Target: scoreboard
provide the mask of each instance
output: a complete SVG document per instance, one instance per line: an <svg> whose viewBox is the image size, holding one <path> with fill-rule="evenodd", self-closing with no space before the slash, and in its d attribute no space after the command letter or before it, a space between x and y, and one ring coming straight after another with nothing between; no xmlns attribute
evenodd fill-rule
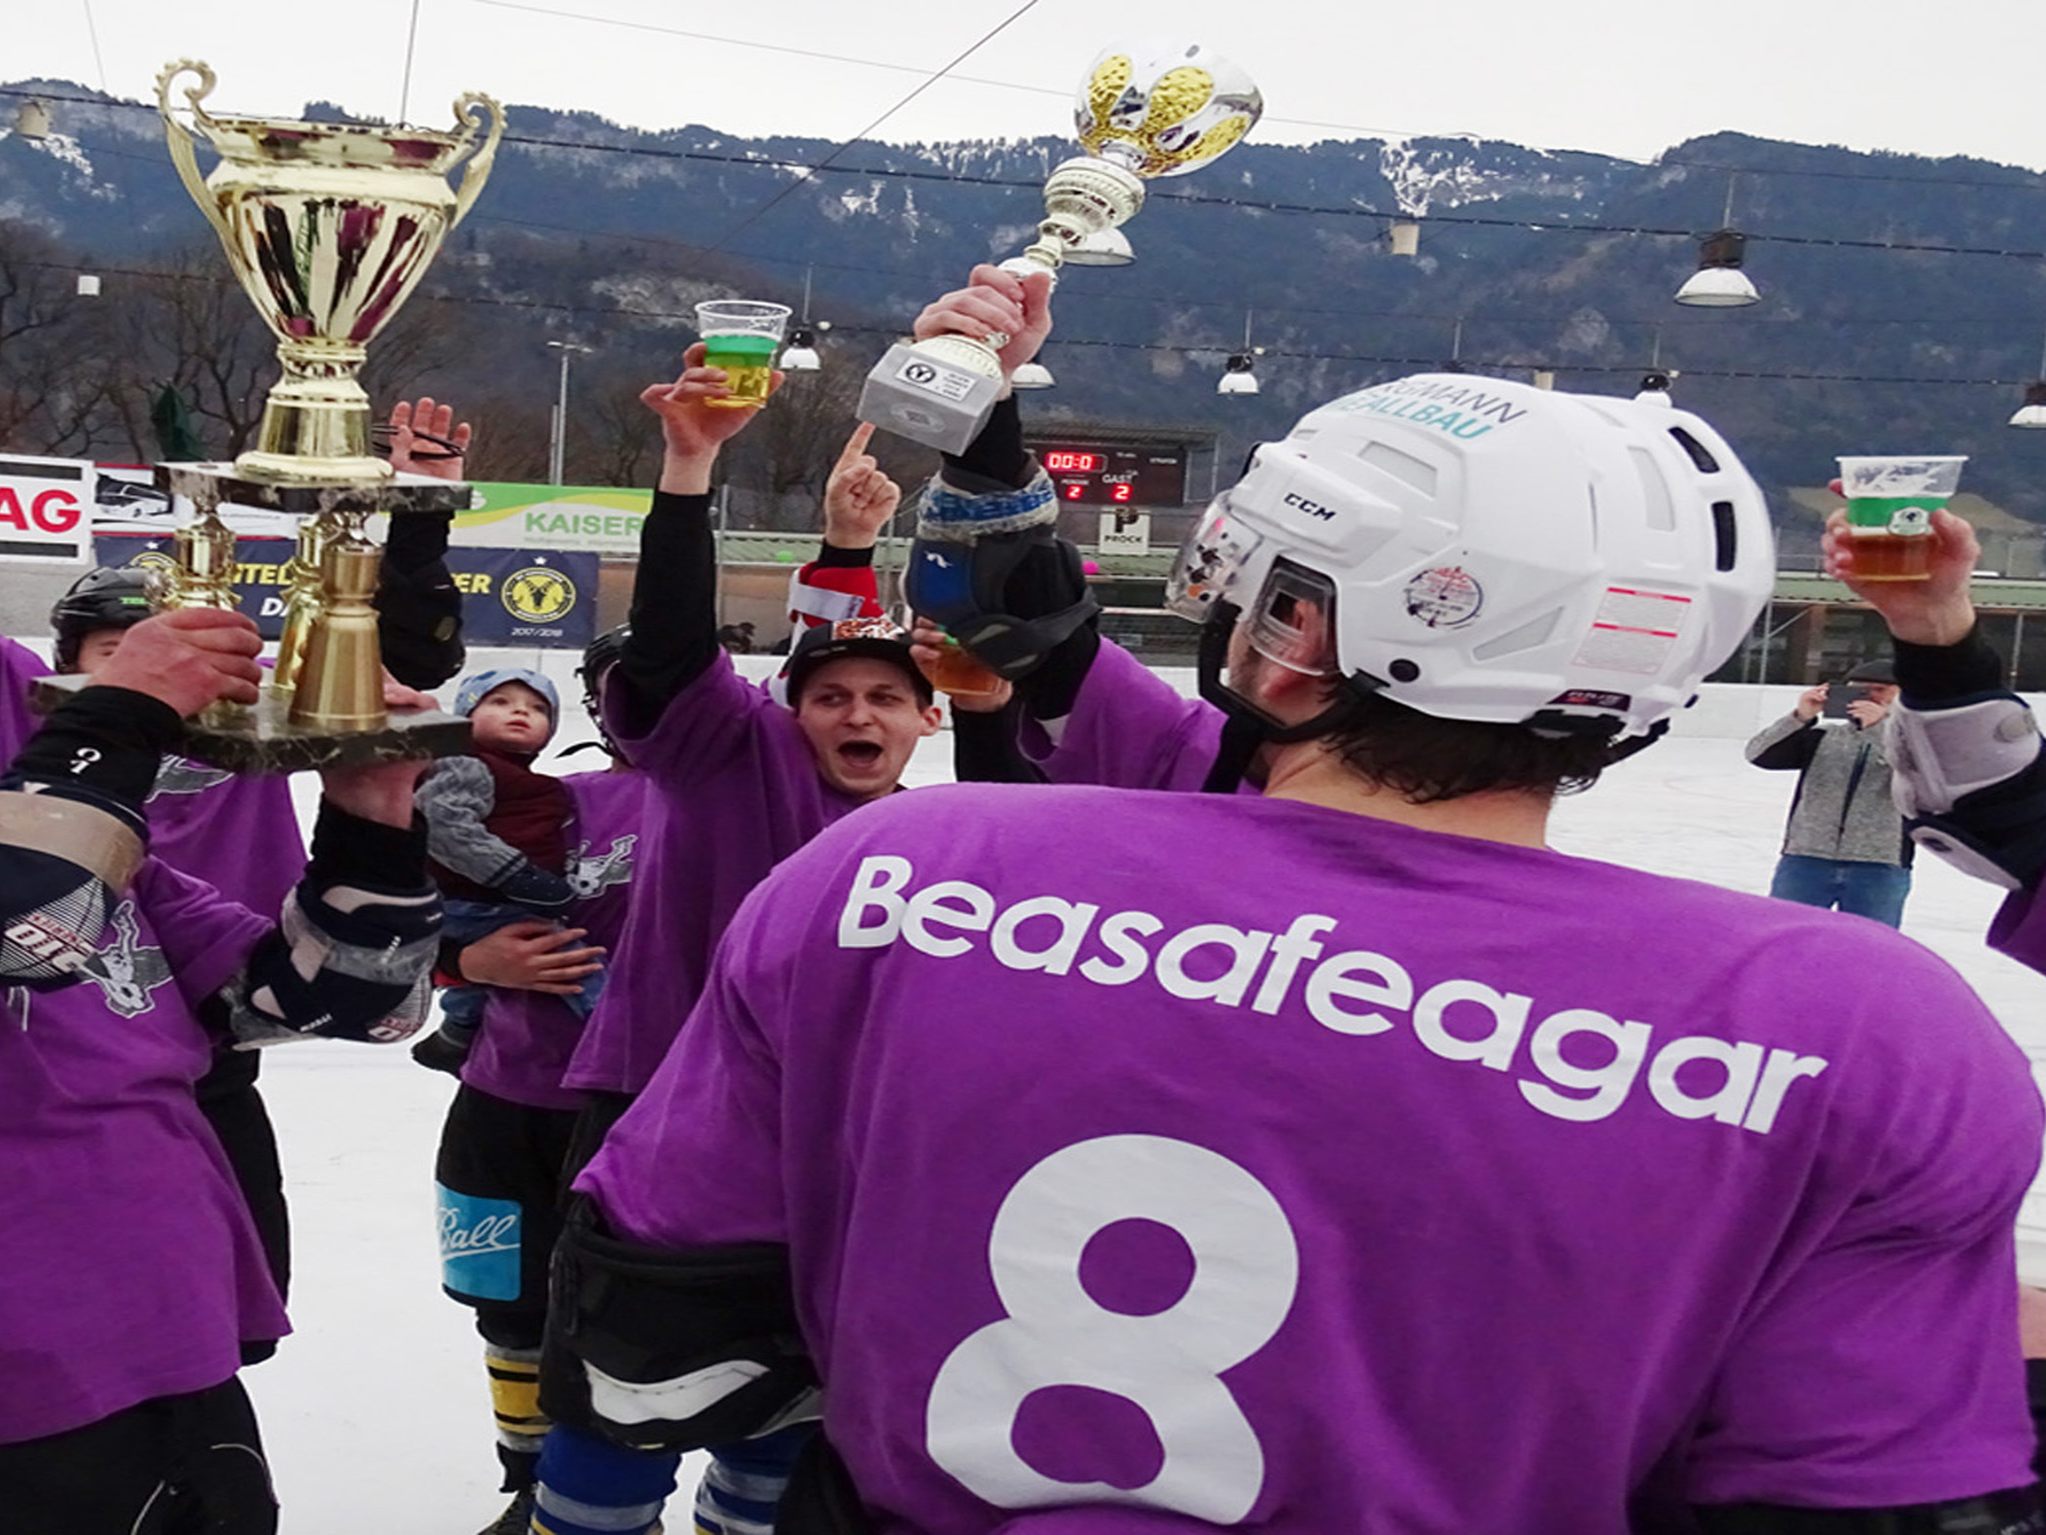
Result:
<svg viewBox="0 0 2046 1535"><path fill-rule="evenodd" d="M1047 440L1029 443L1054 484L1062 504L1109 508L1175 508L1185 504L1188 450L1181 444L1118 446Z"/></svg>

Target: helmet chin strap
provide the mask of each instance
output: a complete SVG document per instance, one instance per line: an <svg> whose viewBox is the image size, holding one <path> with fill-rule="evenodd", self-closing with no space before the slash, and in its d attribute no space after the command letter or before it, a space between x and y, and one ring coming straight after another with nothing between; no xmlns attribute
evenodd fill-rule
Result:
<svg viewBox="0 0 2046 1535"><path fill-rule="evenodd" d="M1287 727L1274 721L1232 689L1225 680L1230 640L1242 613L1238 605L1218 599L1203 626L1197 658L1200 696L1226 715L1217 754L1200 792L1230 794L1237 792L1259 748L1266 744L1291 744L1313 739L1339 727L1374 689L1353 677L1335 681L1337 696L1330 706L1306 721Z"/></svg>

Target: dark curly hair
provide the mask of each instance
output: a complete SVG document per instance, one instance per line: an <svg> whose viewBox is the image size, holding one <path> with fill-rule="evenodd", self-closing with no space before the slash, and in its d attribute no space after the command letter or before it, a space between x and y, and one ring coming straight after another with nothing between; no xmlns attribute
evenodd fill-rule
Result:
<svg viewBox="0 0 2046 1535"><path fill-rule="evenodd" d="M1438 803L1484 792L1515 791L1549 795L1577 793L1592 786L1613 758L1609 740L1587 735L1547 736L1521 725L1437 718L1379 695L1331 691L1330 703L1347 700L1350 706L1317 742L1362 777L1396 792L1412 804Z"/></svg>

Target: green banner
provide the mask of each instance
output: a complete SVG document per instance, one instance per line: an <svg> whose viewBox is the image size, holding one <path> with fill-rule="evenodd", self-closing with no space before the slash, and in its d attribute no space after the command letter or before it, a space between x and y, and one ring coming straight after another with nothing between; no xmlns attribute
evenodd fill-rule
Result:
<svg viewBox="0 0 2046 1535"><path fill-rule="evenodd" d="M651 491L608 487L564 487L478 481L475 486L481 504L456 516L452 539L460 546L597 552L601 554L637 555L642 523L650 504Z"/></svg>

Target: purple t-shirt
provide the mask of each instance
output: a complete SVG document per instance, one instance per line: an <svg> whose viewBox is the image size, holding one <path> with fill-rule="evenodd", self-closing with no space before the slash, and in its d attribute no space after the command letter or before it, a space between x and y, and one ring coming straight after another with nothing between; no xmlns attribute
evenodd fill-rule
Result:
<svg viewBox="0 0 2046 1535"><path fill-rule="evenodd" d="M1049 782L1191 792L1200 790L1217 755L1224 716L1206 701L1187 698L1111 640L1103 639L1074 704L1056 738L1026 715L1019 738L1024 753L1044 771Z"/></svg>
<svg viewBox="0 0 2046 1535"><path fill-rule="evenodd" d="M811 749L789 710L740 676L722 651L704 674L675 696L647 734L631 734L615 706L606 709L612 735L648 780L638 875L622 941L605 988L564 1079L574 1089L636 1094L650 1081L703 987L715 947L744 898L777 863L862 802L833 790L819 775Z"/></svg>
<svg viewBox="0 0 2046 1535"><path fill-rule="evenodd" d="M151 856L142 866L82 983L56 991L0 990L0 1229L10 1233L0 1256L0 1442L16 1442L79 1427L148 1398L203 1389L228 1379L238 1367L240 1339L277 1339L289 1330L254 1229L218 1143L196 1105L192 1086L212 1060L213 1041L197 1019L198 1006L228 982L271 923Z"/></svg>
<svg viewBox="0 0 2046 1535"><path fill-rule="evenodd" d="M597 771L562 778L573 804L566 874L579 899L565 921L588 930L583 943L602 946L614 957L626 921L641 835L645 780L641 773ZM535 991L486 987L482 1027L460 1075L466 1084L508 1101L540 1109L573 1110L582 1107L584 1095L562 1085L562 1077L583 1034L584 1022L560 997ZM615 985L615 970L606 981Z"/></svg>
<svg viewBox="0 0 2046 1535"><path fill-rule="evenodd" d="M879 805L791 857L738 914L690 1027L580 1182L624 1235L653 1244L787 1242L803 1329L826 1381L826 1427L886 1533L1173 1528L1156 1513L1283 1532L1426 1530L1622 1535L1630 1501L1918 1504L2028 1483L2032 1438L2016 1341L2014 1220L2039 1158L2042 1110L2023 1057L1964 983L1925 949L1876 924L1549 852L1436 834L1283 800L973 784ZM1127 1506L1040 1517L1011 1512L1052 1502Z"/></svg>
<svg viewBox="0 0 2046 1535"><path fill-rule="evenodd" d="M172 867L214 886L222 896L274 921L305 869L306 851L287 780L281 776L243 777L181 757L165 756L144 809L150 825L150 851ZM52 673L52 665L18 642L0 637L0 733L10 761L40 723L28 702L33 682Z"/></svg>
<svg viewBox="0 0 2046 1535"><path fill-rule="evenodd" d="M2039 889L2034 887L2011 894L2000 909L1990 928L1989 942L1992 947L2016 960L2042 972L2046 972L2046 899L2041 899Z"/></svg>

